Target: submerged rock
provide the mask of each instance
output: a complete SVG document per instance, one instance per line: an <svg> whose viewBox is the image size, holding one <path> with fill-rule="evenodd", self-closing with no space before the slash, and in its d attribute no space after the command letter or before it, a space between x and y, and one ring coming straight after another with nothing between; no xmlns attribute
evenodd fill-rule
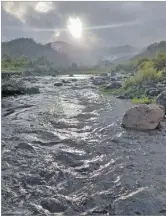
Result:
<svg viewBox="0 0 166 216"><path fill-rule="evenodd" d="M115 98L122 99L129 99L129 97L124 95L120 95Z"/></svg>
<svg viewBox="0 0 166 216"><path fill-rule="evenodd" d="M71 83L69 82L71 81L62 79L61 82L66 84L67 83Z"/></svg>
<svg viewBox="0 0 166 216"><path fill-rule="evenodd" d="M70 80L74 82L78 80L76 78L72 78L72 79Z"/></svg>
<svg viewBox="0 0 166 216"><path fill-rule="evenodd" d="M166 90L162 92L158 95L158 96L156 100L156 103L160 105L164 106L165 110L166 110Z"/></svg>
<svg viewBox="0 0 166 216"><path fill-rule="evenodd" d="M164 118L165 114L164 109L162 106L155 105L151 105L141 104L143 105L138 105L127 110L123 118L122 122L122 126L125 128L143 130L150 130L158 128L159 124L160 126L160 121Z"/></svg>
<svg viewBox="0 0 166 216"><path fill-rule="evenodd" d="M57 82L53 84L55 85L53 86L57 86L58 87L63 85L63 83Z"/></svg>
<svg viewBox="0 0 166 216"><path fill-rule="evenodd" d="M46 209L52 213L58 212L62 212L65 211L67 207L59 200L55 198L48 198L41 201L41 206L45 209Z"/></svg>
<svg viewBox="0 0 166 216"><path fill-rule="evenodd" d="M35 94L40 93L39 89L36 87L34 87L28 88L24 86L22 81L11 80L7 80L2 83L2 96L4 97L16 95L29 94Z"/></svg>

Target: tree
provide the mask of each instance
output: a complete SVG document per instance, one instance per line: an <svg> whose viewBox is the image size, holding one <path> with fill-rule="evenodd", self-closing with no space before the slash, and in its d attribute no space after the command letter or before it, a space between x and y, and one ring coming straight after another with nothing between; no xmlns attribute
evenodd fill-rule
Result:
<svg viewBox="0 0 166 216"><path fill-rule="evenodd" d="M160 52L158 53L157 53L155 58L154 61L154 66L158 72L159 71L164 70L166 67L166 53L162 53Z"/></svg>

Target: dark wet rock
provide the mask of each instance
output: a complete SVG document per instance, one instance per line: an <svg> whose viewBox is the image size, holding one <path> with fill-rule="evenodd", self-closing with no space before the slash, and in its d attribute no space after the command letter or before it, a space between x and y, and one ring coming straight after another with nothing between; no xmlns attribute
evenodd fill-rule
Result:
<svg viewBox="0 0 166 216"><path fill-rule="evenodd" d="M41 178L41 177L31 175L27 175L24 179L23 182L29 185L44 185L45 183Z"/></svg>
<svg viewBox="0 0 166 216"><path fill-rule="evenodd" d="M155 88L149 88L151 89L146 89L145 92L146 95L151 96L157 96L161 91Z"/></svg>
<svg viewBox="0 0 166 216"><path fill-rule="evenodd" d="M67 208L66 203L61 202L63 201L60 202L60 200L55 198L47 198L41 201L41 205L43 208L48 210L49 212L54 213L64 212Z"/></svg>
<svg viewBox="0 0 166 216"><path fill-rule="evenodd" d="M166 90L162 92L158 95L158 96L156 100L156 103L165 107L165 111L166 109Z"/></svg>
<svg viewBox="0 0 166 216"><path fill-rule="evenodd" d="M8 110L10 111L6 111L3 115L3 117L9 116L10 115L14 113L14 110Z"/></svg>
<svg viewBox="0 0 166 216"><path fill-rule="evenodd" d="M64 84L60 82L55 82L57 83L53 83L55 84L53 85L58 87L63 85Z"/></svg>
<svg viewBox="0 0 166 216"><path fill-rule="evenodd" d="M24 90L25 94L36 94L40 93L39 88L37 87L30 87L32 88L27 88Z"/></svg>
<svg viewBox="0 0 166 216"><path fill-rule="evenodd" d="M72 78L71 81L74 82L78 80L76 78Z"/></svg>
<svg viewBox="0 0 166 216"><path fill-rule="evenodd" d="M34 203L30 203L29 205L30 209L33 213L33 214L38 215L44 215L42 216L46 215L49 215L49 211L45 209L43 209L41 205L38 205Z"/></svg>
<svg viewBox="0 0 166 216"><path fill-rule="evenodd" d="M17 145L16 148L16 149L20 149L32 151L35 151L34 147L28 143L21 143Z"/></svg>
<svg viewBox="0 0 166 216"><path fill-rule="evenodd" d="M123 85L119 82L115 82L117 81L113 82L107 85L106 88L109 89L117 89L121 87Z"/></svg>
<svg viewBox="0 0 166 216"><path fill-rule="evenodd" d="M25 82L23 81L28 81L32 83L34 83L38 81L39 80L35 77L24 77L20 80L22 81Z"/></svg>
<svg viewBox="0 0 166 216"><path fill-rule="evenodd" d="M110 78L110 81L116 81L116 79L114 78Z"/></svg>
<svg viewBox="0 0 166 216"><path fill-rule="evenodd" d="M3 73L2 71L1 76L1 78L4 79L8 79L12 77L17 78L17 77L21 77L22 73L14 72L5 72Z"/></svg>
<svg viewBox="0 0 166 216"><path fill-rule="evenodd" d="M122 99L128 99L130 98L124 95L120 95L115 98Z"/></svg>
<svg viewBox="0 0 166 216"><path fill-rule="evenodd" d="M122 76L118 76L117 79L117 81L122 80Z"/></svg>
<svg viewBox="0 0 166 216"><path fill-rule="evenodd" d="M141 104L133 107L126 111L122 121L122 126L125 128L135 129L142 130L150 130L158 128L162 119L164 119L165 114L164 110L162 106L152 105Z"/></svg>
<svg viewBox="0 0 166 216"><path fill-rule="evenodd" d="M102 73L101 76L107 77L109 75L106 73Z"/></svg>
<svg viewBox="0 0 166 216"><path fill-rule="evenodd" d="M39 89L37 87L33 87L29 88L25 87L22 81L10 80L6 81L3 81L2 84L2 96L4 97L16 95L31 94L35 94L40 93Z"/></svg>
<svg viewBox="0 0 166 216"><path fill-rule="evenodd" d="M62 79L61 82L66 84L67 83L71 83L69 82L71 81Z"/></svg>
<svg viewBox="0 0 166 216"><path fill-rule="evenodd" d="M74 75L73 74L69 74L69 77L74 77Z"/></svg>
<svg viewBox="0 0 166 216"><path fill-rule="evenodd" d="M157 83L156 86L158 88L165 88L165 84L159 83Z"/></svg>
<svg viewBox="0 0 166 216"><path fill-rule="evenodd" d="M93 77L95 78L91 79L93 84L96 85L102 85L106 83L106 79L103 77Z"/></svg>

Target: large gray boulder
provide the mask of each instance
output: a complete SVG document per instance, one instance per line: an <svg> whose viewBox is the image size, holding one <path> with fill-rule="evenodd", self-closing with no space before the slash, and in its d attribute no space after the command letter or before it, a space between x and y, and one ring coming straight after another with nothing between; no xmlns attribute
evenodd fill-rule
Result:
<svg viewBox="0 0 166 216"><path fill-rule="evenodd" d="M160 105L164 106L164 107L166 111L166 90L164 91L162 91L158 96L156 100L156 103Z"/></svg>
<svg viewBox="0 0 166 216"><path fill-rule="evenodd" d="M109 89L117 89L121 87L123 85L119 82L115 82L117 81L113 82L107 85L106 88Z"/></svg>
<svg viewBox="0 0 166 216"><path fill-rule="evenodd" d="M151 105L142 104L141 105L137 105L127 110L123 118L122 123L122 127L131 129L144 130L152 130L158 128L162 119L164 119L165 115L164 108L163 106L154 105L150 104Z"/></svg>

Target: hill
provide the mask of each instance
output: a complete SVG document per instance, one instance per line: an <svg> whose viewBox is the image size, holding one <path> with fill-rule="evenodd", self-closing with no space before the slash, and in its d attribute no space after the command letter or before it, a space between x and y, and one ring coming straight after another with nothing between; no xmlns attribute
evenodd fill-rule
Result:
<svg viewBox="0 0 166 216"><path fill-rule="evenodd" d="M69 66L71 63L70 58L69 60L68 56L53 49L52 48L52 47L48 45L44 45L39 43L36 43L33 39L25 38L21 38L6 42L2 42L2 59L4 55L12 56L13 57L21 57L23 56L28 58L32 60L36 59L34 58L46 57L49 61L53 62L55 66L60 67L62 66L65 67Z"/></svg>
<svg viewBox="0 0 166 216"><path fill-rule="evenodd" d="M134 47L129 45L122 45L124 46L119 46L106 48L102 50L102 56L106 59L112 62L113 63L117 64L118 63L123 63L140 52L140 49Z"/></svg>
<svg viewBox="0 0 166 216"><path fill-rule="evenodd" d="M134 56L132 60L136 60L137 59L146 57L150 58L151 57L155 57L156 53L159 52L166 52L166 41L161 41L157 43L154 43L148 46L144 51L139 54L135 56Z"/></svg>

